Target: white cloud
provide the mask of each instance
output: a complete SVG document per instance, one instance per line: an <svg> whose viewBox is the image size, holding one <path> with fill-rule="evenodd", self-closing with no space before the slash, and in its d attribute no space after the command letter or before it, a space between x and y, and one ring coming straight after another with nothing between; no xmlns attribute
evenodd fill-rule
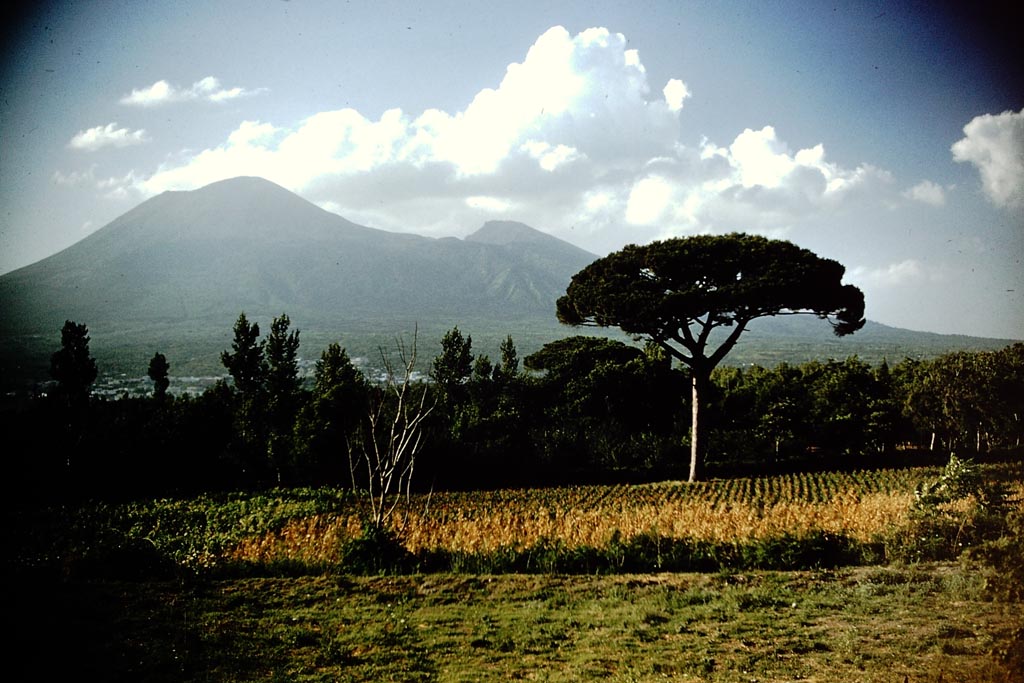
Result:
<svg viewBox="0 0 1024 683"><path fill-rule="evenodd" d="M905 285L910 282L919 280L924 277L924 269L921 263L914 259L907 259L902 261L881 266L873 267L857 266L850 270L849 279L854 282L876 286L898 286Z"/></svg>
<svg viewBox="0 0 1024 683"><path fill-rule="evenodd" d="M263 92L264 88L249 90L240 87L222 88L218 79L212 76L208 76L185 88L180 88L169 83L165 80L160 80L147 87L135 89L120 100L121 104L133 106L152 107L174 102L204 100L218 103Z"/></svg>
<svg viewBox="0 0 1024 683"><path fill-rule="evenodd" d="M785 238L800 225L816 231L834 222L840 213L853 206L892 200L892 177L888 172L865 163L851 169L828 161L822 144L792 152L771 125L758 130L746 129L725 148L703 139L698 149L677 150L675 169L669 173L673 185L672 198L666 202L671 209L655 219L661 226L658 237L705 232L743 231Z"/></svg>
<svg viewBox="0 0 1024 683"><path fill-rule="evenodd" d="M73 149L89 151L94 151L108 146L123 147L141 144L150 141L144 129L134 131L124 128L117 128L117 123L110 123L105 126L98 126L85 130L80 131L69 141L68 146Z"/></svg>
<svg viewBox="0 0 1024 683"><path fill-rule="evenodd" d="M640 165L652 156L671 152L679 135L678 111L662 100L649 101L646 73L635 50L627 50L625 37L600 28L589 29L573 37L561 26L546 31L529 50L523 62L510 64L498 88L481 90L464 110L454 114L430 109L413 119L394 108L374 122L352 109L316 113L291 130L246 121L221 145L198 153L181 163L164 165L141 188L148 194L163 189L192 187L247 169L298 190L331 177L370 172L401 164L420 170L445 165L469 186L477 179L511 171L523 176L532 172L519 161L532 160L534 170L548 174L582 160L601 166ZM186 92L162 82L126 98L140 104L183 99ZM215 79L203 79L187 91L190 97L211 97L219 86ZM679 81L669 89L679 99L686 87ZM255 127L274 135L250 136Z"/></svg>
<svg viewBox="0 0 1024 683"><path fill-rule="evenodd" d="M329 200L315 202L317 206L326 211L339 215L343 215L343 208L336 202Z"/></svg>
<svg viewBox="0 0 1024 683"><path fill-rule="evenodd" d="M153 106L174 100L172 88L168 82L164 80L160 80L147 88L135 89L128 95L124 96L121 100L121 104L140 106Z"/></svg>
<svg viewBox="0 0 1024 683"><path fill-rule="evenodd" d="M73 171L66 174L58 170L52 175L52 179L55 184L68 187L89 188L98 191L100 195L108 199L118 199L135 198L138 194L140 180L132 170L122 176L98 177L96 173L96 164L83 171Z"/></svg>
<svg viewBox="0 0 1024 683"><path fill-rule="evenodd" d="M54 184L70 187L79 187L85 185L95 185L95 165L84 171L73 171L69 173L64 173L60 171L55 171L51 177Z"/></svg>
<svg viewBox="0 0 1024 683"><path fill-rule="evenodd" d="M663 90L663 94L670 110L674 112L683 108L684 100L692 95L687 87L681 80L675 79L670 79Z"/></svg>
<svg viewBox="0 0 1024 683"><path fill-rule="evenodd" d="M574 36L556 26L540 36L521 62L511 64L496 87L482 89L463 110L453 113L432 109L414 116L393 108L374 120L351 108L317 113L291 126L244 120L220 145L170 158L149 176L129 178L130 190L144 197L166 190L192 189L226 177L251 174L268 178L353 221L380 228L449 235L469 231L496 213L543 228L597 252L671 235L738 230L782 237L797 226L826 226L845 206L900 199L890 174L866 163L847 168L827 158L823 144L793 151L771 126L745 130L722 147L706 139L691 148L681 143L682 104L690 95L683 81L671 78L662 93L652 93L640 55L622 35L594 27ZM189 90L206 99L223 90L214 79L203 79ZM177 91L166 85L154 97L172 98Z"/></svg>
<svg viewBox="0 0 1024 683"><path fill-rule="evenodd" d="M849 269L846 280L864 288L881 289L899 287L907 287L947 281L950 275L948 267L934 264L927 265L916 259L910 258L900 261L877 266L857 266Z"/></svg>
<svg viewBox="0 0 1024 683"><path fill-rule="evenodd" d="M931 181L924 180L903 192L903 196L909 199L937 207L945 205L945 194L943 188L939 185Z"/></svg>
<svg viewBox="0 0 1024 683"><path fill-rule="evenodd" d="M466 198L465 202L467 206L485 211L497 213L503 213L508 211L512 205L509 201L497 197L485 196L472 196Z"/></svg>
<svg viewBox="0 0 1024 683"><path fill-rule="evenodd" d="M667 209L672 198L674 189L672 184L662 177L656 176L651 176L639 180L633 187L629 195L625 216L627 222L639 225L650 225L659 221Z"/></svg>
<svg viewBox="0 0 1024 683"><path fill-rule="evenodd" d="M985 194L995 205L1005 208L1024 208L1024 108L1019 112L1006 111L997 115L987 114L975 117L963 129L965 136L950 147L955 161L972 163L980 173Z"/></svg>
<svg viewBox="0 0 1024 683"><path fill-rule="evenodd" d="M571 147L561 144L553 146L545 142L531 140L522 145L522 149L539 162L539 166L544 170L551 172L569 162L581 157L579 151Z"/></svg>
<svg viewBox="0 0 1024 683"><path fill-rule="evenodd" d="M758 131L747 129L736 138L729 148L734 167L738 172L740 183L745 187L759 185L769 188L778 187L786 176L796 167L796 161L790 156L786 146L777 139L773 126L766 126Z"/></svg>

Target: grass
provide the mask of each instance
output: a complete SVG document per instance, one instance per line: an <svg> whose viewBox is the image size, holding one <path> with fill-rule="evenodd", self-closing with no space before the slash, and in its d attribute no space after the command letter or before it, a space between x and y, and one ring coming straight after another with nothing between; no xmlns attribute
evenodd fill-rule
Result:
<svg viewBox="0 0 1024 683"><path fill-rule="evenodd" d="M1006 484L1012 509L995 519L964 500L914 516L914 487L941 474L938 469L802 474L701 483L435 494L406 524L403 548L384 545L400 562L384 567L374 545L351 546L359 531L358 500L351 493L322 489L15 511L8 524L1 609L13 626L6 669L11 680L200 681L470 681L515 679L553 681L929 681L1016 682L1024 673L1022 463L1008 462L980 466L986 482ZM401 571L398 575L356 576L358 571ZM927 558L959 556L959 561L933 562Z"/></svg>
<svg viewBox="0 0 1024 683"><path fill-rule="evenodd" d="M71 678L113 681L451 681L522 680L559 681L939 681L1021 681L1024 641L1019 606L986 600L984 575L962 565L945 563L883 568L865 567L826 571L588 576L540 575L416 575L381 577L321 576L173 582L73 582L21 587L4 605L10 623L18 625L12 640L15 680Z"/></svg>

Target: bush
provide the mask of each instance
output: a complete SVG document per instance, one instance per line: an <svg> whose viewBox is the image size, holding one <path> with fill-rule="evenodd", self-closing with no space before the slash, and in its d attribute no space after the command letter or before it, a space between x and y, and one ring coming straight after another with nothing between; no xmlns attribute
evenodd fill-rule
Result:
<svg viewBox="0 0 1024 683"><path fill-rule="evenodd" d="M949 560L957 558L968 548L998 539L1006 533L1006 516L1010 505L1007 486L1003 483L986 481L976 463L969 459L962 459L951 453L948 464L937 480L918 485L911 513L911 524L890 539L890 558L905 561Z"/></svg>
<svg viewBox="0 0 1024 683"><path fill-rule="evenodd" d="M362 526L361 535L343 544L340 554L340 564L339 568L342 572L365 575L386 574L395 574L407 571L413 566L413 557L404 546L396 533L384 526L367 523Z"/></svg>

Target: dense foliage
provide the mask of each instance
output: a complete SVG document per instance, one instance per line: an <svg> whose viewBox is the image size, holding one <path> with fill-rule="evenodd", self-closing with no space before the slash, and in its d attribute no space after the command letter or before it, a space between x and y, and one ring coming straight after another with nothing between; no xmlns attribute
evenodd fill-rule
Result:
<svg viewBox="0 0 1024 683"><path fill-rule="evenodd" d="M165 394L169 361L158 352L151 366L155 397L105 400L85 394L94 375L85 326L68 322L54 364L55 392L5 406L2 413L12 494L28 499L83 498L129 499L282 486L352 486L348 454L366 444L371 407L390 399L354 365L343 348L334 343L324 350L311 377L302 377L296 362L300 338L282 314L265 339L242 315L235 326L235 341L223 358L230 377L197 396ZM433 490L661 479L685 476L690 391L686 368L676 367L657 345L640 348L603 338L577 336L559 340L520 361L511 336L502 344L500 360L474 354L471 336L450 330L422 388L434 409L423 423L423 443L413 487ZM709 406L710 473L719 475L896 465L912 452L935 452L935 462L944 462L950 450L962 454L1018 447L1024 432L1024 343L993 352L952 353L937 358L871 366L856 358L798 365L719 367L712 373Z"/></svg>
<svg viewBox="0 0 1024 683"><path fill-rule="evenodd" d="M706 408L712 371L723 361L751 322L766 316L809 314L828 320L837 336L851 334L864 326L864 294L855 286L842 283L845 268L838 262L820 257L789 242L752 235L736 233L667 239L644 245L631 245L595 261L574 275L565 293L556 303L558 319L565 324L616 327L659 348L688 369L692 391L689 482L701 480L708 452Z"/></svg>

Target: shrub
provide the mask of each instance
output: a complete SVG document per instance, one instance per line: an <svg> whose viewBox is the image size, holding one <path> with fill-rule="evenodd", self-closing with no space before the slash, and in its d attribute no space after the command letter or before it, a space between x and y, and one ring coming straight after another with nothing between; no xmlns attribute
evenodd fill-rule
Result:
<svg viewBox="0 0 1024 683"><path fill-rule="evenodd" d="M397 534L387 527L370 523L365 523L359 536L344 543L340 552L340 570L344 572L367 575L401 573L410 569L413 562L413 557L404 546Z"/></svg>
<svg viewBox="0 0 1024 683"><path fill-rule="evenodd" d="M1006 516L1009 505L1008 489L1004 483L987 483L978 465L969 459L961 459L952 453L947 465L937 480L920 484L915 488L915 497L911 512L911 524L893 537L895 559L914 561L955 559L965 550L978 544L999 539L1006 530Z"/></svg>

